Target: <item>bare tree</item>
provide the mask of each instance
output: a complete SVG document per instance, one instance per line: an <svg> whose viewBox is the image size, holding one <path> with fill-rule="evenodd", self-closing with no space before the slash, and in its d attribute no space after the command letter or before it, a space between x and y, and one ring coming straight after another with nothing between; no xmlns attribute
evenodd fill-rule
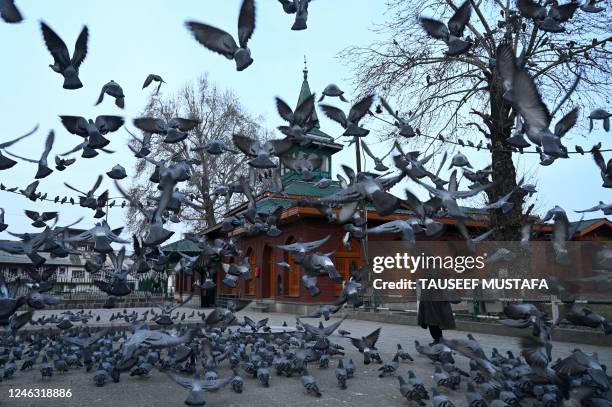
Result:
<svg viewBox="0 0 612 407"><path fill-rule="evenodd" d="M215 194L215 188L222 186L228 186L247 173L246 157L242 154L235 154L228 152L218 155L209 154L203 149L193 149L214 140L223 142L233 149L232 138L233 133L241 133L251 137L264 139L268 137L268 131L260 126L257 119L251 116L240 103L236 95L230 91L220 89L210 82L206 76L202 76L194 83L186 85L178 94L171 97L152 95L143 111L143 116L161 118L168 120L174 117L180 117L199 120L200 124L193 130L185 140L178 143L169 144L162 141L163 136L152 135L150 156L153 160L195 158L202 164L192 166L192 175L190 180L184 183L184 187L181 191L192 199L195 207L184 205L181 218L192 232L196 233L216 223L220 216L242 198L235 194ZM147 180L155 168L145 160L138 160L136 164L136 175L130 192L134 198L141 202L147 202L147 197L154 195L155 185ZM136 208L131 208L126 215L130 230L139 231L143 224L143 220Z"/></svg>
<svg viewBox="0 0 612 407"><path fill-rule="evenodd" d="M466 31L472 44L468 53L454 57L445 57L445 43L428 37L419 23L419 16L424 15L446 22L459 5L451 0L387 0L388 22L375 30L382 39L366 47L353 47L343 51L341 57L353 67L355 86L361 94L377 92L392 100L407 114L423 114L414 120L421 133L435 139L440 135L451 140L459 138L490 146L493 187L487 190L489 201L493 202L516 188L517 178L512 149L503 142L510 136L515 125L516 113L510 104L504 101L501 80L494 63L497 46L505 41L510 42L517 56L524 50L524 61L529 73L535 80L548 106L558 103L580 73L581 80L569 103L564 105L563 112L578 102L584 107L596 105L609 96L612 85L610 78L611 64L610 51L605 48L610 39L609 29L612 25L611 2L607 0L597 4L607 9L597 14L582 12L579 8L569 22L562 23L566 32L553 34L539 30L532 21L522 17L512 0L471 0L472 12ZM491 224L498 229L494 237L498 240L515 240L519 238L519 225L523 217L524 194L516 193L511 197L515 208L505 215L499 210L492 212ZM436 141L420 136L411 141L421 147Z"/></svg>

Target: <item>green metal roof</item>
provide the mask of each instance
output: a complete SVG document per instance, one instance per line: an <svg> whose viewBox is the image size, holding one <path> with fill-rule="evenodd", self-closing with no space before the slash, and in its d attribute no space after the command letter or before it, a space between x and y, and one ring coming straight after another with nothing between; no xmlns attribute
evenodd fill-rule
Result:
<svg viewBox="0 0 612 407"><path fill-rule="evenodd" d="M309 182L295 180L286 185L284 189L284 192L291 195L297 195L308 196L321 197L330 195L340 190L340 187L335 183L331 185L327 188L320 188Z"/></svg>
<svg viewBox="0 0 612 407"><path fill-rule="evenodd" d="M273 212L277 207L281 206L285 209L295 206L297 202L296 200L287 199L279 198L273 198L269 197L261 200L257 202L257 212L261 214L268 214Z"/></svg>
<svg viewBox="0 0 612 407"><path fill-rule="evenodd" d="M184 239L177 241L161 247L164 252L175 252L192 253L201 251L197 245L197 244L191 241L192 240Z"/></svg>
<svg viewBox="0 0 612 407"><path fill-rule="evenodd" d="M593 219L570 222L571 227L577 227L576 231L578 232L585 229L590 227L595 224L601 221L607 219L605 218L597 218Z"/></svg>

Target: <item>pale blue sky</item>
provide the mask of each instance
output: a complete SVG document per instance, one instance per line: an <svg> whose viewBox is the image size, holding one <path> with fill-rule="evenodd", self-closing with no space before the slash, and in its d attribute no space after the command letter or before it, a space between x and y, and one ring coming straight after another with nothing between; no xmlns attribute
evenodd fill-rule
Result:
<svg viewBox="0 0 612 407"><path fill-rule="evenodd" d="M250 112L265 117L265 126L272 128L281 124L274 106L274 97L278 95L294 105L301 83L304 54L308 59L311 89L319 93L327 83L336 82L350 95L352 91L349 81L350 72L337 56L338 52L351 45L367 45L376 39L371 26L384 21L384 0L325 0L313 2L310 7L308 31L291 32L292 16L285 15L276 0L258 1L257 27L250 44L255 63L244 72L236 72L234 63L199 46L184 26L184 21L193 20L210 23L235 34L240 0L196 0L164 1L160 0L50 1L17 0L26 21L16 25L0 24L0 47L2 51L0 109L3 113L0 141L19 136L39 123L41 128L36 135L10 149L14 153L39 158L48 129L55 129L56 141L50 159L78 144L82 139L67 132L61 125L58 114L79 115L90 118L103 114L122 114L131 127L131 118L139 116L151 89L140 90L148 73L159 73L168 83L161 88L164 93L172 93L207 71L210 79L222 87L233 89ZM540 183L538 205L541 211L558 203L569 211L590 206L599 200L610 201L611 194L600 187L601 181L590 157L560 160L551 167L539 167L534 158L517 160L519 169L533 174ZM52 197L70 193L63 185L64 180L83 190L89 189L97 176L121 161L131 175L134 159L126 146L128 137L123 129L110 135L110 148L119 151L111 156L103 154L93 159L78 159L77 163L63 172L56 171L42 181L39 189ZM47 67L52 59L43 42L39 24L41 19L51 26L66 43L71 53L83 23L89 26L89 52L81 68L80 77L85 86L76 92L62 89L62 78ZM32 231L22 209L59 210L63 225L81 216L86 216L80 227L93 226L92 212L78 207L33 203L24 197L1 192L0 206L6 209L6 220L13 232ZM35 165L21 162L9 170L0 172L0 182L10 186L25 186L34 179ZM112 79L121 84L126 95L126 110L118 109L108 97L97 107L93 107L102 85ZM586 141L576 134L566 144L572 146L577 143L589 146L600 140L607 146L605 133L594 133ZM340 127L319 114L323 130L335 137L340 133ZM334 158L335 172L340 162L354 164L353 151L345 151ZM487 154L464 151L475 166L485 166ZM112 227L122 224L123 210L113 209L109 219ZM111 195L116 195L107 177L102 187L111 189ZM375 145L377 139L374 133L368 141Z"/></svg>

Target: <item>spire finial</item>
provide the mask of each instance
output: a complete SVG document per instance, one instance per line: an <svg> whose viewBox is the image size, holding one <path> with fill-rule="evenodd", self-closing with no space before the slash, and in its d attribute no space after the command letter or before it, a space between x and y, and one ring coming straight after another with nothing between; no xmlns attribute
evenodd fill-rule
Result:
<svg viewBox="0 0 612 407"><path fill-rule="evenodd" d="M304 80L307 80L308 73L307 62L306 55L304 55L304 68L303 72L304 76Z"/></svg>

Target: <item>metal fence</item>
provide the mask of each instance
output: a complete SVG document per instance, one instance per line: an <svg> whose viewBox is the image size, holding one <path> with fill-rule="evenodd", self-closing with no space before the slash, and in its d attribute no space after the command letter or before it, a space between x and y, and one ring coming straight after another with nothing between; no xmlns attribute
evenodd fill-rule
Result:
<svg viewBox="0 0 612 407"><path fill-rule="evenodd" d="M55 296L68 300L97 300L104 299L109 296L96 285L94 281L101 281L110 282L111 278L104 273L97 275L93 275L83 270L74 270L69 274L65 272L61 273L56 270L54 274L49 279L54 281L53 288L50 293ZM128 296L124 296L125 299L152 298L171 298L173 294L172 287L169 288L165 278L160 279L152 273L148 273L138 275L134 277L128 276L128 285L132 291ZM4 273L7 280L12 282L11 287L11 293L16 296L25 295L31 290L27 284L29 277L25 272L20 270L16 272Z"/></svg>

